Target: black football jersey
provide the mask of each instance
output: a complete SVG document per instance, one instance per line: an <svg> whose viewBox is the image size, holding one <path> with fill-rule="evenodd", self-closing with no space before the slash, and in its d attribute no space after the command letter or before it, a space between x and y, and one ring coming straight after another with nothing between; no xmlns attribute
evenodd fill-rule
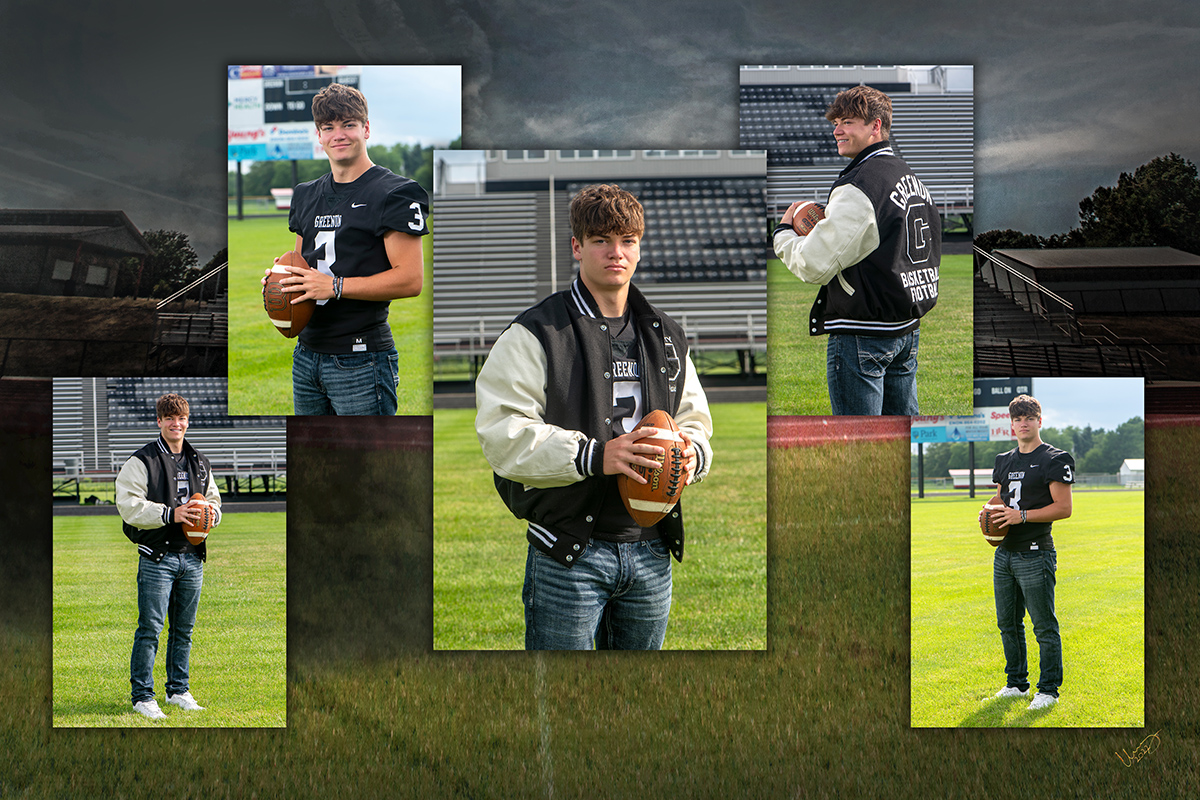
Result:
<svg viewBox="0 0 1200 800"><path fill-rule="evenodd" d="M356 180L345 184L333 182L331 173L295 187L289 217L289 229L303 238L301 253L309 266L330 275L345 277L367 277L391 268L382 236L393 230L416 236L428 234L429 195L416 183L375 164ZM339 300L318 300L317 310L299 338L301 345L315 352L337 354L386 351L394 345L387 321L389 301Z"/></svg>
<svg viewBox="0 0 1200 800"><path fill-rule="evenodd" d="M644 414L642 395L640 354L636 329L628 311L623 319L607 319L610 328L613 332L611 343L612 360L611 369L611 383L613 391L613 403L611 421L611 436L615 438L634 430ZM594 538L610 541L625 542L659 538L655 528L643 529L633 520L620 497L617 476L605 476L608 483L606 497L593 532Z"/></svg>
<svg viewBox="0 0 1200 800"><path fill-rule="evenodd" d="M1075 480L1075 463L1071 454L1044 443L1025 455L1016 448L997 456L991 480L1000 486L1000 496L1004 505L1026 511L1046 507L1054 502L1049 488L1051 481L1072 484ZM1001 545L1010 550L1053 549L1051 534L1052 522L1029 522L1012 526Z"/></svg>

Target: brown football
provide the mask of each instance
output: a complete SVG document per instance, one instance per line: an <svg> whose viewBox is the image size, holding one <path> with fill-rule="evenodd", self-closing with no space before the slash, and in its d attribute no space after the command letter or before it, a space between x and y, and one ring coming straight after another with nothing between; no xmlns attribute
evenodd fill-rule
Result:
<svg viewBox="0 0 1200 800"><path fill-rule="evenodd" d="M287 277L291 274L283 267L288 266L308 267L306 263L298 251L288 251L281 256L278 263L273 266L263 290L263 301L266 312L278 331L287 338L295 338L309 322L316 308L316 301L311 299L295 304L290 303L295 295L284 291L281 279Z"/></svg>
<svg viewBox="0 0 1200 800"><path fill-rule="evenodd" d="M684 445L678 426L670 415L664 411L654 411L642 418L635 430L645 427L651 427L672 433L653 438L642 438L639 442L660 446L666 451L663 455L655 457L661 465L656 468L633 466L641 475L647 478L647 483L641 484L622 474L618 476L618 486L621 498L634 521L642 527L651 527L659 522L677 503L684 488Z"/></svg>
<svg viewBox="0 0 1200 800"><path fill-rule="evenodd" d="M998 527L991 521L990 514L990 510L1001 508L1005 506L999 505L984 504L979 516L979 520L981 531L986 541L994 547L999 546L1009 531L1008 525Z"/></svg>
<svg viewBox="0 0 1200 800"><path fill-rule="evenodd" d="M202 494L194 493L188 502L201 506L201 516L197 524L185 522L181 525L189 542L194 545L204 542L215 520L215 511Z"/></svg>
<svg viewBox="0 0 1200 800"><path fill-rule="evenodd" d="M808 235L819 221L825 218L823 210L817 203L809 201L801 205L794 214L792 226L795 232L802 236Z"/></svg>

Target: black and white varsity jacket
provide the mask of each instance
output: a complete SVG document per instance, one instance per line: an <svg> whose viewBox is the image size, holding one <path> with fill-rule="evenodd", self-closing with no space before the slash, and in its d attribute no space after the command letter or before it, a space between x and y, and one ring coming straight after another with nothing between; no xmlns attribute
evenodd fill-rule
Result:
<svg viewBox="0 0 1200 800"><path fill-rule="evenodd" d="M774 250L791 272L805 281L822 285L809 316L810 335L847 334L896 337L917 329L920 318L936 304L941 250L941 220L929 191L893 151L889 142L879 142L864 149L840 174L830 192L824 217L807 236L798 236L789 225L778 225L773 235Z"/></svg>
<svg viewBox="0 0 1200 800"><path fill-rule="evenodd" d="M476 429L485 457L493 469L496 489L514 515L528 522L527 539L536 548L569 567L586 548L605 498L607 482L617 478L603 475L603 446L612 436L613 383L611 334L607 323L584 284L577 278L569 289L550 296L518 316L495 343L476 381L477 416ZM643 410L667 410L692 440L697 456L693 484L702 479L710 468L712 423L707 401L688 354L685 332L673 319L649 304L633 285L627 297L641 348ZM680 504L657 527L676 560L682 560L684 537Z"/></svg>
<svg viewBox="0 0 1200 800"><path fill-rule="evenodd" d="M116 481L116 502L123 521L123 530L126 536L137 545L139 554L156 562L161 561L171 545L187 542L181 525L172 519L174 508L179 505L176 461L161 436L134 453L121 468ZM193 448L185 439L182 448L191 492L202 491L208 502L214 506L217 525L221 520L220 497L208 459ZM206 561L206 543L194 546L200 558Z"/></svg>

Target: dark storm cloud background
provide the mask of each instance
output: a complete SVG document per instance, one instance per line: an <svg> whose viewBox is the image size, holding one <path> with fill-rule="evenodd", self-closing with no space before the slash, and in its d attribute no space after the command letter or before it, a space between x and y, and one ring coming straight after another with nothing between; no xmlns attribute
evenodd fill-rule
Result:
<svg viewBox="0 0 1200 800"><path fill-rule="evenodd" d="M139 227L188 231L204 259L224 244L225 63L461 63L464 67L464 144L469 147L736 146L738 65L765 63L971 63L976 66L977 230L1006 226L1044 234L1064 231L1077 222L1077 201L1155 156L1173 151L1200 161L1200 12L1195 4L1096 3L1086 13L1032 1L1006 4L924 3L912 10L887 2L816 6L762 2L677 2L648 11L644 4L449 0L438 4L369 0L294 0L285 4L210 3L170 8L142 0L119 7L6 0L0 7L0 37L9 70L0 93L0 207L123 208Z"/></svg>

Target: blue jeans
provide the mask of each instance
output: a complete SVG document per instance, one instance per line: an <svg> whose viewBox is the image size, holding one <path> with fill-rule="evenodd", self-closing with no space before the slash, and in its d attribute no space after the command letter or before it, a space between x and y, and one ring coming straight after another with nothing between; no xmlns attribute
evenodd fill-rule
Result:
<svg viewBox="0 0 1200 800"><path fill-rule="evenodd" d="M153 670L159 639L165 620L169 619L166 660L166 693L167 697L189 691L189 660L192 634L203 582L203 563L197 554L167 553L159 563L140 557L137 577L139 617L138 627L135 634L131 659L131 703L154 698Z"/></svg>
<svg viewBox="0 0 1200 800"><path fill-rule="evenodd" d="M525 608L527 650L659 650L663 644L671 605L671 567L669 550L660 540L624 543L609 542L592 539L572 568L568 568L529 545L523 596Z"/></svg>
<svg viewBox="0 0 1200 800"><path fill-rule="evenodd" d="M394 416L397 410L398 354L394 347L387 351L372 352L343 355L316 353L297 344L293 356L294 414L299 415L375 415Z"/></svg>
<svg viewBox="0 0 1200 800"><path fill-rule="evenodd" d="M885 415L912 416L918 414L916 378L919 330L895 338L837 334L830 334L827 350L827 380L833 415Z"/></svg>
<svg viewBox="0 0 1200 800"><path fill-rule="evenodd" d="M1029 612L1039 647L1040 676L1037 691L1057 697L1063 678L1062 649L1059 628L1054 609L1054 596L1056 581L1056 552L1052 550L1015 552L998 547L995 554L993 575L996 611L1006 662L1007 686L1027 691L1029 687L1026 644L1023 620L1026 608Z"/></svg>

